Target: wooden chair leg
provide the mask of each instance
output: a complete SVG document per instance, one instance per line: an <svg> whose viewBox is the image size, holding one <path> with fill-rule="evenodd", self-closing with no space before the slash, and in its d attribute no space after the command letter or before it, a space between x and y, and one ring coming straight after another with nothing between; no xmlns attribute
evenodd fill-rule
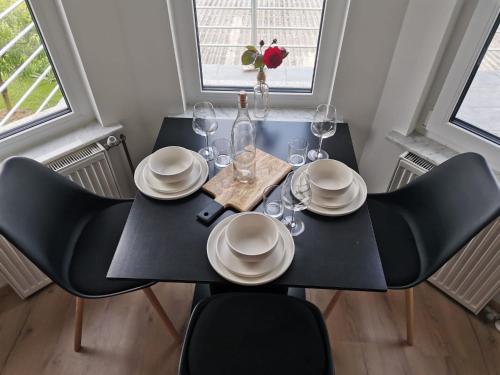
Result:
<svg viewBox="0 0 500 375"><path fill-rule="evenodd" d="M160 317L163 322L166 326L170 334L174 337L176 341L181 341L181 338L172 322L164 310L156 296L150 287L142 289L149 301Z"/></svg>
<svg viewBox="0 0 500 375"><path fill-rule="evenodd" d="M342 294L342 291L338 290L340 291L336 291L329 302L324 312L323 313L324 319L328 319L329 316L333 310L336 305Z"/></svg>
<svg viewBox="0 0 500 375"><path fill-rule="evenodd" d="M81 297L76 297L75 302L75 320L74 343L74 350L75 352L79 352L81 348L82 327L83 319L83 315L84 301Z"/></svg>
<svg viewBox="0 0 500 375"><path fill-rule="evenodd" d="M414 297L413 288L405 290L406 310L406 319L407 337L407 341L408 345L413 345L414 341L414 332L415 326L414 328L415 322L414 324L415 319L414 310Z"/></svg>

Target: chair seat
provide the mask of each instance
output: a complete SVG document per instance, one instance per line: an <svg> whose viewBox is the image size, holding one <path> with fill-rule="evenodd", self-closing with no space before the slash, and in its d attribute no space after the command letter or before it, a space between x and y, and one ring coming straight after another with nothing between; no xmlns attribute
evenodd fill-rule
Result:
<svg viewBox="0 0 500 375"><path fill-rule="evenodd" d="M369 198L368 203L378 247L387 284L391 288L402 288L410 286L417 280L420 274L421 267L421 263L416 243L412 232L408 224L401 214L395 209L374 199Z"/></svg>
<svg viewBox="0 0 500 375"><path fill-rule="evenodd" d="M85 297L101 297L125 292L151 284L151 282L143 280L129 280L107 279L106 276L117 246L131 207L132 201L125 201L114 205L99 212L86 226L80 236L74 250L71 260L68 277L71 287L79 294Z"/></svg>
<svg viewBox="0 0 500 375"><path fill-rule="evenodd" d="M255 375L334 374L327 332L320 312L315 306L306 301L284 295L256 293L228 293L213 296L201 301L193 312L186 336L181 360L180 375L208 375L212 374L223 375Z"/></svg>

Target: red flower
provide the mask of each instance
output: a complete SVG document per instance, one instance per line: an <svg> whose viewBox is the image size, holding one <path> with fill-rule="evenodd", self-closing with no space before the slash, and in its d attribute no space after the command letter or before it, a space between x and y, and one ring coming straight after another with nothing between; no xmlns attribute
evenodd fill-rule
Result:
<svg viewBox="0 0 500 375"><path fill-rule="evenodd" d="M271 69L280 66L283 60L283 53L281 49L277 46L273 46L275 47L270 47L265 50L263 57L263 62L267 67Z"/></svg>

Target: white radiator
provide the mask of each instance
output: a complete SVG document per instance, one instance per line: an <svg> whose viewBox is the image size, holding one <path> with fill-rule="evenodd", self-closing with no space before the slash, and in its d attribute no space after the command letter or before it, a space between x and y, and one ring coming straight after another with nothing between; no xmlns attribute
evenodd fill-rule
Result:
<svg viewBox="0 0 500 375"><path fill-rule="evenodd" d="M476 314L500 291L500 218L488 225L465 246L428 280L434 285L471 311ZM394 190L405 185L414 178L434 168L433 164L410 152L404 152L400 157L387 191Z"/></svg>
<svg viewBox="0 0 500 375"><path fill-rule="evenodd" d="M67 177L74 182L95 193L104 196L116 198L122 197L115 173L111 164L108 153L100 143L95 143L47 164L49 168ZM21 298L25 298L52 282L11 244L0 235L0 274Z"/></svg>

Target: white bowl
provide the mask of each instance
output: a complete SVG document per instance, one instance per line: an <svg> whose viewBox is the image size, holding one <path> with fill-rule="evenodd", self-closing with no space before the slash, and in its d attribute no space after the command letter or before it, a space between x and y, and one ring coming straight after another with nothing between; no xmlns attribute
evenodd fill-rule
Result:
<svg viewBox="0 0 500 375"><path fill-rule="evenodd" d="M170 146L158 150L149 157L149 168L156 178L164 182L170 183L179 182L185 179L190 173L193 167L193 160L192 152L182 147L174 146Z"/></svg>
<svg viewBox="0 0 500 375"><path fill-rule="evenodd" d="M269 252L269 254L264 260L256 262L248 262L237 256L235 254L228 245L225 238L225 232L217 238L217 245L215 250L217 256L223 265L231 272L242 277L261 277L276 269L282 262L286 251L284 247L284 240L279 238L277 245L273 251Z"/></svg>
<svg viewBox="0 0 500 375"><path fill-rule="evenodd" d="M261 213L255 212L239 213L228 225L225 234L227 244L236 256L245 261L254 262L265 259L272 250L276 247L279 237L279 233L273 220Z"/></svg>
<svg viewBox="0 0 500 375"><path fill-rule="evenodd" d="M326 198L332 198L340 196L348 190L353 181L353 174L350 168L343 163L332 159L326 159L313 162L308 168L308 172L310 180L310 184L313 195L320 196Z"/></svg>

